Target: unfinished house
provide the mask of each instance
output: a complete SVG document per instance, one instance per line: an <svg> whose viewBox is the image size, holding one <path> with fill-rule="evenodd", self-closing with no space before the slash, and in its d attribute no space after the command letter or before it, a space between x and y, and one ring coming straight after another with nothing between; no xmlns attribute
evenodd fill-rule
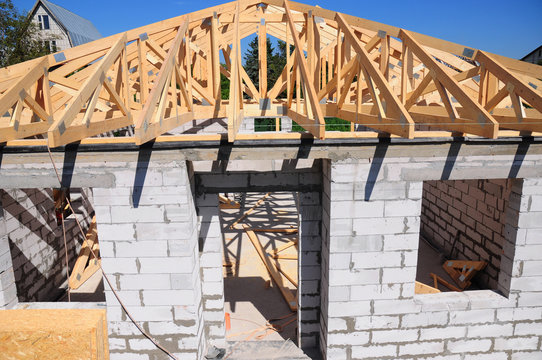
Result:
<svg viewBox="0 0 542 360"><path fill-rule="evenodd" d="M68 351L34 334L46 332L77 344L64 359L78 351L100 359L351 359L542 360L542 91L542 67L395 27L287 0L249 1L231 2L135 29L0 70L0 252L0 327L2 355L24 351L28 359L43 350ZM286 42L285 68L272 87L267 84L266 37ZM259 74L256 82L243 68L241 39L258 36ZM103 276L102 300L76 297L76 287L92 277ZM264 132L254 131L254 123L262 118L276 119L274 128ZM348 131L331 131L328 123L341 119Z"/></svg>

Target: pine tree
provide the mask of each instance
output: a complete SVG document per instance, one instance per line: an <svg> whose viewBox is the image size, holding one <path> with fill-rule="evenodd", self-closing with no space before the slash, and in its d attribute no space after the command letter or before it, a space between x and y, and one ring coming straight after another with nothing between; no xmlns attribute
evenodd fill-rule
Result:
<svg viewBox="0 0 542 360"><path fill-rule="evenodd" d="M256 37L249 43L249 47L244 56L244 67L249 77L257 88L259 88L259 60L258 37ZM268 36L267 39L267 85L269 90L274 85L276 80L282 71L282 67L278 70L280 58L279 60L280 48L277 54ZM285 63L285 51L284 53L284 65Z"/></svg>

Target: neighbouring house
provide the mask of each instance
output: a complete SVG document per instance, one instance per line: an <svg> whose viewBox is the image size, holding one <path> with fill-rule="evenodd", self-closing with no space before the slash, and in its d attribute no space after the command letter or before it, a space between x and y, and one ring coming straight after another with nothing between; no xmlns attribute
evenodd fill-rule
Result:
<svg viewBox="0 0 542 360"><path fill-rule="evenodd" d="M62 7L45 0L38 0L33 7L30 13L33 20L39 27L39 32L42 37L43 41L47 41L52 52L60 51L102 38L100 33L90 21Z"/></svg>
<svg viewBox="0 0 542 360"><path fill-rule="evenodd" d="M520 59L523 61L530 62L528 63L538 64L542 59L542 45L541 45Z"/></svg>

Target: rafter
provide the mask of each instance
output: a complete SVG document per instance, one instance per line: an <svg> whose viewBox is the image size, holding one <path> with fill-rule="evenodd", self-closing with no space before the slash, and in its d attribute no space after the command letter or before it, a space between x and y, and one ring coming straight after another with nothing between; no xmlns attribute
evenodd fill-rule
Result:
<svg viewBox="0 0 542 360"><path fill-rule="evenodd" d="M542 67L511 59L387 25L288 0L238 0L169 19L0 70L0 142L31 137L46 137L50 146L59 146L130 126L135 126L135 134L129 141L139 144L192 127L186 132L200 132L199 124L216 122L220 118L227 118L228 141L265 138L259 134L238 134L244 117L277 117L288 116L308 131L305 135L321 139L337 135L325 130L324 116L341 118L350 122L350 133L340 137L365 137L353 124L361 124L387 136L416 137L415 125L448 133L472 135L493 138L505 133L498 128L520 131L522 136L542 130ZM267 87L267 36L273 36L287 43L286 61L281 73L272 86ZM259 73L251 80L242 64L241 40L255 33L259 36ZM230 99L222 100L221 74L230 80ZM220 64L220 50L224 55L225 66ZM191 120L199 120L197 124L185 124ZM270 133L267 138L280 135Z"/></svg>
<svg viewBox="0 0 542 360"><path fill-rule="evenodd" d="M176 62L177 54L180 50L181 44L184 43L184 47L186 52L186 41L184 41L189 22L187 18L179 28L175 39L169 50L161 68L158 78L155 82L153 87L142 111L135 123L135 140L136 144L142 144L184 123L193 119L193 113L188 111L184 112L180 115L172 116L165 118L165 107L168 101L168 93L170 86L176 91L176 84L175 80L178 76L179 69ZM177 99L175 95L173 99L173 107L177 110ZM174 86L170 85L172 81Z"/></svg>
<svg viewBox="0 0 542 360"><path fill-rule="evenodd" d="M462 105L467 109L468 113L458 119L451 115L448 119L436 118L431 121L439 123L445 122L445 128L457 131L479 135L491 138L497 137L498 131L498 123L483 107L471 98L462 88L456 79L450 76L443 70L441 66L407 31L400 31L400 37L408 48L414 53L431 72L431 76L437 87L441 93L441 97L446 95L441 90L445 88Z"/></svg>
<svg viewBox="0 0 542 360"><path fill-rule="evenodd" d="M365 48L358 38L354 34L352 30L341 15L337 13L336 18L339 25L351 42L358 55L358 58L365 74L367 83L373 83L378 89L385 100L388 108L386 113L395 113L393 124L385 124L388 130L395 124L394 131L391 133L403 136L409 138L413 138L414 126L414 122L409 114L397 97L389 87L382 73L376 68L375 64L371 59ZM371 86L373 99L377 104L379 109L380 119L380 123L384 123L384 118L390 118L390 116L385 116L381 105L379 105L380 101L379 97L376 93L373 86ZM367 125L378 130L379 123Z"/></svg>
<svg viewBox="0 0 542 360"><path fill-rule="evenodd" d="M289 27L293 37L298 66L300 70L304 85L307 91L305 93L313 113L314 113L314 118L305 117L302 121L298 116L297 122L306 129L316 137L323 139L325 136L325 123L323 115L321 111L315 90L311 80L307 66L306 59L301 49L302 49L298 38L298 34L293 21L293 17L289 8L288 0L284 0L284 6L286 13Z"/></svg>

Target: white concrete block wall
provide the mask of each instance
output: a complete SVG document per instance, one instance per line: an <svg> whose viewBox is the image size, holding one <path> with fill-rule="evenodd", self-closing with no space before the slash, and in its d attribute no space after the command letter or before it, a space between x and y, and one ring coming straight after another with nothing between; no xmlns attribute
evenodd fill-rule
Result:
<svg viewBox="0 0 542 360"><path fill-rule="evenodd" d="M335 349L330 349L327 345L328 325L331 321L331 327L346 329L346 320L334 318L330 319L328 315L328 303L330 298L329 291L329 268L330 246L330 226L331 182L331 162L325 159L322 163L322 210L321 233L321 269L320 292L320 316L319 339L319 345L320 351L324 359L328 358L331 359L335 357L334 353ZM343 288L342 291L348 291L348 288ZM342 349L337 350L340 353ZM340 296L348 296L344 294Z"/></svg>
<svg viewBox="0 0 542 360"><path fill-rule="evenodd" d="M319 341L320 325L320 293L321 261L320 257L321 251L321 221L322 217L321 206L321 193L316 192L302 192L296 193L298 198L300 231L298 235L299 239L298 271L299 275L298 284L298 320L299 346L304 349L317 347Z"/></svg>
<svg viewBox="0 0 542 360"><path fill-rule="evenodd" d="M324 184L324 199L329 193L329 236L323 242L322 273L329 272L329 279L322 278L322 323L321 346L326 359L516 359L541 358L542 322L542 282L537 274L539 246L540 221L542 214L537 206L537 194L542 193L542 181L538 179L525 179L522 187L520 179L514 182L512 199L506 215L508 233L505 248L509 261L502 262L499 285L511 284L504 296L488 290L444 293L429 295L414 295L414 288L422 188L421 182L404 175L411 164L394 163L394 159L387 159L381 167L365 162L333 162L324 167L324 183L329 177L329 185ZM377 179L373 188L368 190L366 180L372 171L371 179ZM321 229L326 232L325 220ZM327 211L324 200L323 213Z"/></svg>
<svg viewBox="0 0 542 360"><path fill-rule="evenodd" d="M57 225L54 206L53 189L10 189L0 190L0 199L3 205L3 219L5 230L0 232L4 237L0 246L0 251L9 250L1 255L7 258L10 254L13 267L12 271L15 281L18 299L22 302L43 301L55 301L64 291L62 287L67 280L66 276L65 253L62 226ZM85 232L87 230L93 215L92 196L90 189L72 189L72 204L76 212L65 219L65 223L70 269L74 264L80 249L83 237L75 220L76 215ZM5 276L12 277L6 273Z"/></svg>
<svg viewBox="0 0 542 360"><path fill-rule="evenodd" d="M113 188L94 188L94 198L103 267L131 314L149 334L181 359L200 359L204 350L203 315L195 206L189 179L189 170L184 162L156 163L150 161L142 183L136 181L138 170L134 167L112 170L115 180ZM147 339L141 335L124 313L106 284L105 289L108 313L111 359L157 359L165 356Z"/></svg>
<svg viewBox="0 0 542 360"><path fill-rule="evenodd" d="M219 216L218 199L217 194L202 194L196 197L196 206L198 217L198 225L200 268L203 308L204 333L207 340L211 344L220 348L225 348L226 344L225 331L225 327L223 265L223 241Z"/></svg>
<svg viewBox="0 0 542 360"><path fill-rule="evenodd" d="M1 199L0 200L0 309L9 309L13 308L17 305L18 301L12 260L8 238L6 230L6 224L4 218Z"/></svg>

